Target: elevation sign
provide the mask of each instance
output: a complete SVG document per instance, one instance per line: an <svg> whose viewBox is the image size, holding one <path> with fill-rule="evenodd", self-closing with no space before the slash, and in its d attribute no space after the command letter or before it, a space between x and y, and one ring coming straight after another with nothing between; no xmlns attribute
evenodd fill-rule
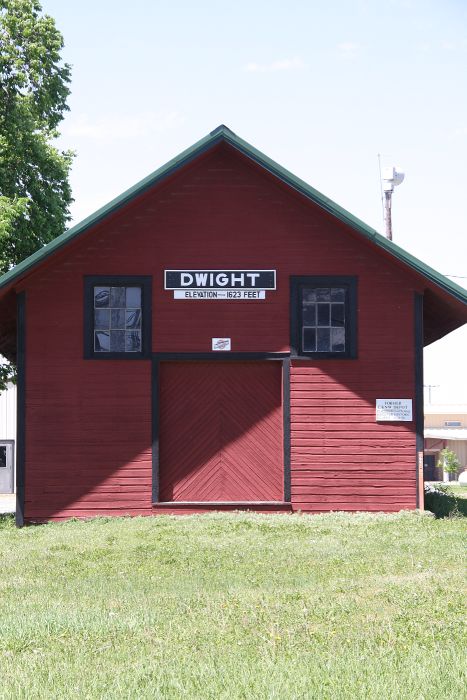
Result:
<svg viewBox="0 0 467 700"><path fill-rule="evenodd" d="M256 300L265 298L265 290L276 290L276 270L223 270L165 270L165 290L174 290L174 299L225 299L229 300L242 299Z"/></svg>

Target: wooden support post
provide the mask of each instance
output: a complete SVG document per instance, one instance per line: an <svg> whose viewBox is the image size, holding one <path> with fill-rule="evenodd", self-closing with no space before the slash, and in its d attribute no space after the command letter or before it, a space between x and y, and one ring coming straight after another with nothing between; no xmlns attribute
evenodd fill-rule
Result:
<svg viewBox="0 0 467 700"><path fill-rule="evenodd" d="M425 511L424 504L424 452L422 451L418 453L417 478L418 482L418 510Z"/></svg>

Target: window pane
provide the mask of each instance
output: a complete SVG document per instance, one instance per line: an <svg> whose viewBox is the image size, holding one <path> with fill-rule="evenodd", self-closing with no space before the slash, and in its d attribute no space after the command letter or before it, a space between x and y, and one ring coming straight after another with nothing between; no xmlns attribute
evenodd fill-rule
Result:
<svg viewBox="0 0 467 700"><path fill-rule="evenodd" d="M125 308L125 287L111 287L110 296L110 306L114 308Z"/></svg>
<svg viewBox="0 0 467 700"><path fill-rule="evenodd" d="M141 309L136 309L134 310L126 310L126 329L141 328Z"/></svg>
<svg viewBox="0 0 467 700"><path fill-rule="evenodd" d="M330 351L330 328L317 328L317 352L326 352Z"/></svg>
<svg viewBox="0 0 467 700"><path fill-rule="evenodd" d="M110 350L110 332L95 332L95 343L94 347L96 352L104 352Z"/></svg>
<svg viewBox="0 0 467 700"><path fill-rule="evenodd" d="M125 352L125 332L120 330L112 330L110 333L110 352Z"/></svg>
<svg viewBox="0 0 467 700"><path fill-rule="evenodd" d="M314 288L303 288L302 291L302 298L303 302L307 303L311 302L312 303L316 302L316 289Z"/></svg>
<svg viewBox="0 0 467 700"><path fill-rule="evenodd" d="M317 326L330 326L330 304L317 304Z"/></svg>
<svg viewBox="0 0 467 700"><path fill-rule="evenodd" d="M333 279L337 285L339 278L321 278L321 285L318 278L309 277L303 284L299 284L301 327L301 352L306 353L322 353L331 355L335 353L337 357L345 355L351 346L348 335L352 329L348 328L349 320L348 316L349 311L346 307L349 301L350 288L344 282L342 286L332 286ZM313 285L314 278L318 284ZM330 286L324 286L327 282Z"/></svg>
<svg viewBox="0 0 467 700"><path fill-rule="evenodd" d="M320 302L330 302L330 289L328 288L318 288L316 289L316 293L317 301Z"/></svg>
<svg viewBox="0 0 467 700"><path fill-rule="evenodd" d="M137 352L141 351L141 331L132 331L130 332L126 332L126 352Z"/></svg>
<svg viewBox="0 0 467 700"><path fill-rule="evenodd" d="M96 309L94 312L94 325L95 329L109 329L110 323L110 309Z"/></svg>
<svg viewBox="0 0 467 700"><path fill-rule="evenodd" d="M125 329L125 309L112 309L111 314L111 329Z"/></svg>
<svg viewBox="0 0 467 700"><path fill-rule="evenodd" d="M7 448L5 445L1 446L0 447L0 468L5 468L7 465Z"/></svg>
<svg viewBox="0 0 467 700"><path fill-rule="evenodd" d="M96 308L105 307L109 307L110 291L110 287L94 287L94 305Z"/></svg>
<svg viewBox="0 0 467 700"><path fill-rule="evenodd" d="M332 288L331 291L331 301L336 302L344 302L345 300L345 290L342 288Z"/></svg>
<svg viewBox="0 0 467 700"><path fill-rule="evenodd" d="M141 308L141 287L126 287L126 308Z"/></svg>
<svg viewBox="0 0 467 700"><path fill-rule="evenodd" d="M345 328L331 328L331 348L333 352L345 352Z"/></svg>
<svg viewBox="0 0 467 700"><path fill-rule="evenodd" d="M316 304L310 304L302 307L302 317L304 326L316 326Z"/></svg>
<svg viewBox="0 0 467 700"><path fill-rule="evenodd" d="M303 351L313 352L316 351L316 328L308 328L304 327L303 330L303 336L302 340L303 346Z"/></svg>
<svg viewBox="0 0 467 700"><path fill-rule="evenodd" d="M110 286L93 286L94 321L93 332L94 352L124 353L129 352L142 352L142 286L127 286L122 285Z"/></svg>
<svg viewBox="0 0 467 700"><path fill-rule="evenodd" d="M345 310L344 304L331 304L331 326L335 327L336 326L344 326L344 308Z"/></svg>

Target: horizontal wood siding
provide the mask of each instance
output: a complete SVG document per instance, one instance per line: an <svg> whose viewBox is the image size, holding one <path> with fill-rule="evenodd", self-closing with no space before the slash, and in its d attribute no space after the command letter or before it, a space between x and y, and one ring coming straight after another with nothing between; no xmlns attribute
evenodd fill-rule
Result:
<svg viewBox="0 0 467 700"><path fill-rule="evenodd" d="M376 361L366 352L364 343L359 361L347 363L332 361L313 364L300 361L293 362L291 372L291 488L293 508L308 511L347 510L374 510L391 511L416 507L415 470L415 444L414 423L375 423L375 398L413 398L414 386L410 374L411 358L400 357L397 348L392 343L386 357ZM397 366L397 371L391 372L392 362Z"/></svg>
<svg viewBox="0 0 467 700"><path fill-rule="evenodd" d="M233 352L289 352L289 279L291 275L353 275L359 278L358 360L293 362L291 373L291 437L292 497L294 508L309 511L339 509L391 510L415 506L415 437L413 424L374 424L375 398L413 398L413 295L416 285L411 275L376 251L345 227L224 145L211 152L104 221L43 265L19 289L27 293L26 458L26 518L35 519L102 514L151 512L151 386L149 361L83 360L83 275L150 275L153 279L152 351L157 352L209 352L212 337L231 337ZM223 268L277 269L277 291L267 292L265 301L180 301L163 288L163 269Z"/></svg>
<svg viewBox="0 0 467 700"><path fill-rule="evenodd" d="M118 514L149 514L151 510L151 451L150 362L95 362L91 364L82 360L66 363L57 359L48 376L41 374L41 364L30 362L27 368L27 481L25 511L27 520Z"/></svg>
<svg viewBox="0 0 467 700"><path fill-rule="evenodd" d="M375 423L376 398L410 398L414 400L413 415L415 420L414 341L413 324L414 306L406 284L400 285L384 268L379 272L369 264L365 273L359 273L358 360L340 361L331 360L314 362L294 361L291 370L291 490L293 507L304 511L357 510L392 511L416 508L416 444L415 421Z"/></svg>

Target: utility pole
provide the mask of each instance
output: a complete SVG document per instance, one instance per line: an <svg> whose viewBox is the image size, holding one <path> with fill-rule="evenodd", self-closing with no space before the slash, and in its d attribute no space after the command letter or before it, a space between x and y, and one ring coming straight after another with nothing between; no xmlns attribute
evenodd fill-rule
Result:
<svg viewBox="0 0 467 700"><path fill-rule="evenodd" d="M425 386L423 387L428 389L428 403L431 404L431 390L434 388L439 388L440 385L423 385Z"/></svg>
<svg viewBox="0 0 467 700"><path fill-rule="evenodd" d="M390 240L392 240L392 196L393 190L386 189L384 185L384 201L385 223L385 229L386 237Z"/></svg>
<svg viewBox="0 0 467 700"><path fill-rule="evenodd" d="M403 181L405 177L404 173L393 166L385 168L383 174L384 209L385 219L385 232L388 239L392 241L392 196L394 189L394 187L400 185Z"/></svg>

